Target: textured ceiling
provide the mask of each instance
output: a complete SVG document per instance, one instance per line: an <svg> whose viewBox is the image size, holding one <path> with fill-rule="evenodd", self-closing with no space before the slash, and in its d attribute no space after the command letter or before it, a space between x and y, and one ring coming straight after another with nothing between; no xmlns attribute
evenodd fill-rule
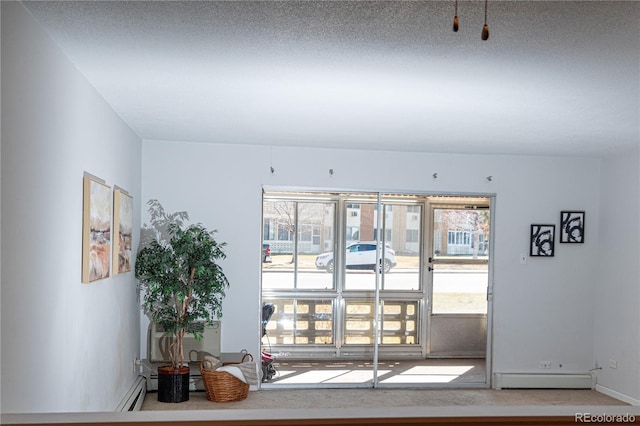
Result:
<svg viewBox="0 0 640 426"><path fill-rule="evenodd" d="M111 2L87 1L83 2L24 2L29 10L82 73L142 139L435 152L596 156L638 145L640 121L640 3L625 1L489 1L488 6L489 41L479 39L485 14L483 1L459 1L460 32L452 32L454 1L335 1Z"/></svg>

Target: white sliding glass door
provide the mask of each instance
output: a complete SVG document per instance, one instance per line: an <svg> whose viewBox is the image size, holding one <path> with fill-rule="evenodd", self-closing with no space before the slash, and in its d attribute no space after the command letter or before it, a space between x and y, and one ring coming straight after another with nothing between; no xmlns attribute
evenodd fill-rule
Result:
<svg viewBox="0 0 640 426"><path fill-rule="evenodd" d="M394 194L282 192L265 193L263 202L262 301L271 313L265 322L261 345L278 367L277 375L265 381L265 386L337 386L360 387L387 386L415 386L447 383L440 370L434 370L427 360L440 357L485 357L487 330L488 234L488 198L475 199L474 208L466 209L463 197Z"/></svg>

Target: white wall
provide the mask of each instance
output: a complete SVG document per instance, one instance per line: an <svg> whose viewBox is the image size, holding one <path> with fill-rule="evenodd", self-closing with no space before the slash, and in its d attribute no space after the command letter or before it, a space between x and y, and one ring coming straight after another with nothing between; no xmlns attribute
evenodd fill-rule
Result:
<svg viewBox="0 0 640 426"><path fill-rule="evenodd" d="M598 370L599 389L614 396L627 396L626 401L640 406L640 202L640 164L638 151L619 156L605 159L602 164L600 235L600 257L598 261L598 280L595 290L596 307L594 320L595 336L595 358L602 370ZM617 368L610 368L610 360L617 362Z"/></svg>
<svg viewBox="0 0 640 426"><path fill-rule="evenodd" d="M2 63L1 230L2 239L1 284L1 366L2 412L111 411L136 377L131 365L140 348L140 314L132 273L89 284L80 284L82 174L85 170L133 192L136 218L146 217L140 209L149 198L158 198L168 210L188 210L193 220L218 229L220 239L229 243L224 267L232 285L224 304L223 351L258 350L261 214L262 185L371 190L497 193L494 294L494 371L536 372L539 360L552 360L554 372L588 371L596 361L605 366L610 358L618 361L618 369L599 371L600 385L631 399L640 399L638 341L638 160L625 157L606 160L601 181L599 159L483 156L237 146L147 141L141 143L54 45L17 2L2 2ZM525 266L518 263L519 254L528 252L528 236L530 223L556 223L564 208L587 211L587 243L580 245L557 245L554 259L530 259ZM635 227L629 240L614 239L611 227L620 223ZM622 200L630 209L608 209Z"/></svg>
<svg viewBox="0 0 640 426"><path fill-rule="evenodd" d="M136 202L140 200L141 142L44 33L19 2L2 2L2 89L1 204L2 208L1 311L1 380L3 413L23 412L112 411L136 378L132 361L139 352L139 311L133 273L123 274L90 284L81 284L82 204L83 172L87 171L131 192ZM136 236L139 228L140 206L134 208Z"/></svg>
<svg viewBox="0 0 640 426"><path fill-rule="evenodd" d="M257 353L259 346L258 340L261 220L261 189L263 185L324 188L490 193L497 194L495 230L494 370L501 372L539 372L538 362L545 359L553 362L552 372L585 372L593 367L593 330L594 290L598 268L598 213L599 159L460 155L221 145L155 141L143 141L143 200L157 197L168 211L187 210L194 220L219 230L219 239L228 243L227 258L222 265L232 285L223 305L222 351L234 351L245 348ZM527 265L519 264L519 254L529 252L528 243L530 223L559 223L560 211L569 209L587 211L587 239L585 244L557 244L555 258L529 258ZM431 175L437 172L439 177L435 181Z"/></svg>

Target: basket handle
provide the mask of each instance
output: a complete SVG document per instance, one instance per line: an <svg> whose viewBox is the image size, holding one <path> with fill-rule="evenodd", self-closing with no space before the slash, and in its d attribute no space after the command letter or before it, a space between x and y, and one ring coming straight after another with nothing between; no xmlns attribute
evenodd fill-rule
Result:
<svg viewBox="0 0 640 426"><path fill-rule="evenodd" d="M223 365L236 365L241 364L247 362L252 362L254 359L252 355L250 353L246 352L242 352L243 354L242 360L238 362L236 361L228 362L224 362ZM248 361L244 361L248 358L250 359Z"/></svg>
<svg viewBox="0 0 640 426"><path fill-rule="evenodd" d="M206 359L201 362L201 369L208 370L213 370L213 363L211 360L207 359Z"/></svg>

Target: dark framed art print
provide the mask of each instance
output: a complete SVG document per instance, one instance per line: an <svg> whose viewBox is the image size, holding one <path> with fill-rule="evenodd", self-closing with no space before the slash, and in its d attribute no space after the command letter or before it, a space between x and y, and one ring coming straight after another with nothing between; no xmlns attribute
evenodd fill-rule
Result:
<svg viewBox="0 0 640 426"><path fill-rule="evenodd" d="M555 225L551 224L531 224L530 245L530 256L545 257L554 257L555 241Z"/></svg>
<svg viewBox="0 0 640 426"><path fill-rule="evenodd" d="M561 211L560 232L560 243L584 243L585 221L585 211Z"/></svg>

